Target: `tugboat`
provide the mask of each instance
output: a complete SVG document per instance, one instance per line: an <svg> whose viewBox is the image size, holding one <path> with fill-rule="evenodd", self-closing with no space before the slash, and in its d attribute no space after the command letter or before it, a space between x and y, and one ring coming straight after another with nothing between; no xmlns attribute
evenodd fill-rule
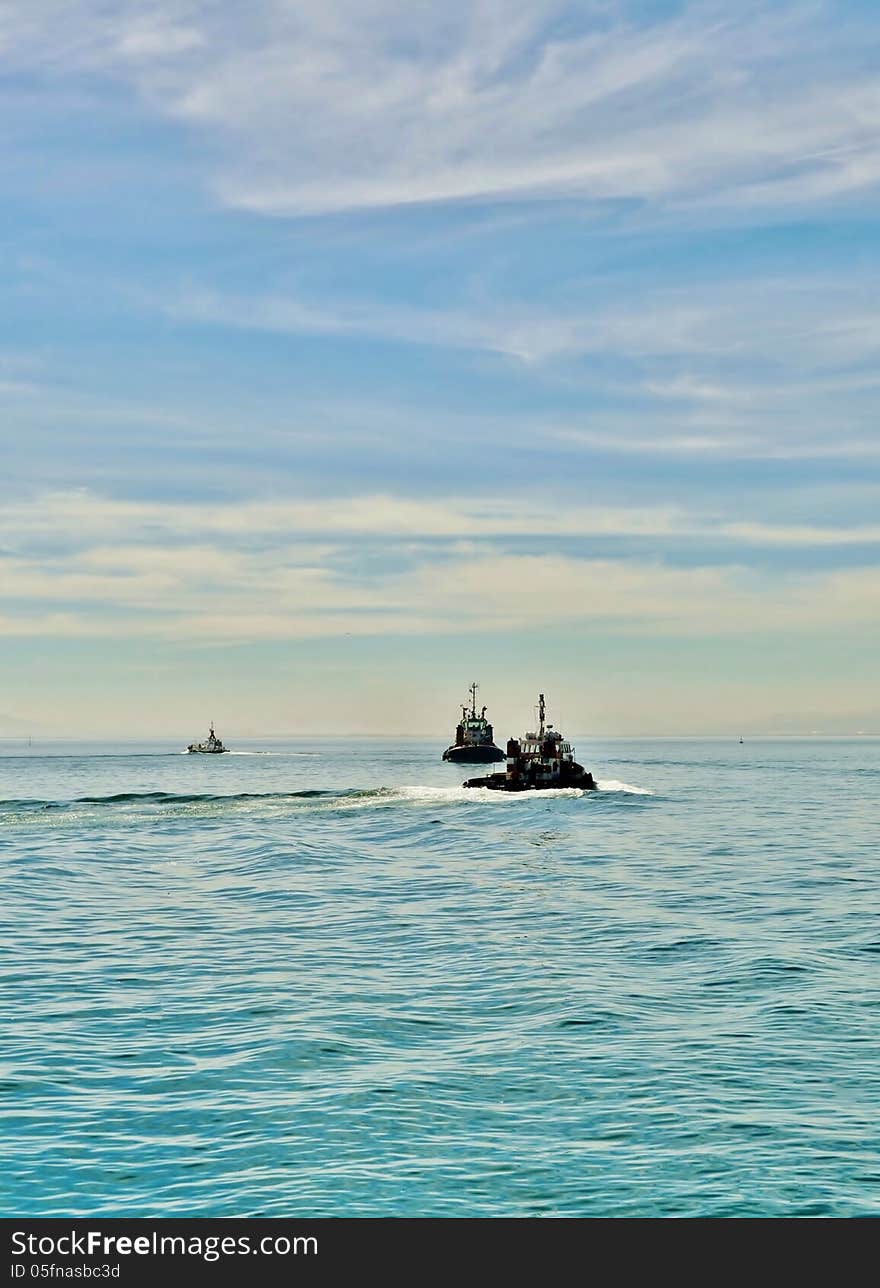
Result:
<svg viewBox="0 0 880 1288"><path fill-rule="evenodd" d="M462 705L462 717L456 729L455 743L447 748L443 753L442 759L446 761L485 763L504 760L504 752L493 743L493 727L486 719L486 709L484 705L478 715L476 707L477 684L473 683L470 687L471 702L470 711L466 705Z"/></svg>
<svg viewBox="0 0 880 1288"><path fill-rule="evenodd" d="M539 725L537 733L526 733L521 740L509 739L507 746L506 772L465 780L463 787L484 787L501 791L547 790L569 788L596 790L597 786L592 774L574 760L574 749L552 725L545 725L545 697L539 694Z"/></svg>
<svg viewBox="0 0 880 1288"><path fill-rule="evenodd" d="M211 722L208 739L204 742L190 744L187 749L188 753L218 754L228 752L229 750L216 735L213 726L213 722Z"/></svg>

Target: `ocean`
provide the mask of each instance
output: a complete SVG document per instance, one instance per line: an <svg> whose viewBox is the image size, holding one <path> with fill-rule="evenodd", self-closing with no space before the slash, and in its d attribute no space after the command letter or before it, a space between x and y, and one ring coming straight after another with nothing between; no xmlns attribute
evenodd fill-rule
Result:
<svg viewBox="0 0 880 1288"><path fill-rule="evenodd" d="M880 810L880 740L598 740L573 739L602 790L511 796L460 788L469 768L440 763L443 740L232 742L240 754L186 757L176 743L0 743L2 1197L3 1213L20 1216L756 1216L880 1214Z"/></svg>

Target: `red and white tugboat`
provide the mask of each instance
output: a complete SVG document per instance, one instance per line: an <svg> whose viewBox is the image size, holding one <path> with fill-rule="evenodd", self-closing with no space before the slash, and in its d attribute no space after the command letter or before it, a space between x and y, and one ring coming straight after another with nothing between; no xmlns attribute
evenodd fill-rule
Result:
<svg viewBox="0 0 880 1288"><path fill-rule="evenodd" d="M592 774L574 760L574 749L552 725L545 725L545 695L539 694L539 725L537 733L526 733L521 740L514 739L508 740L506 771L466 780L463 787L483 787L508 792L573 788L596 790L597 786Z"/></svg>
<svg viewBox="0 0 880 1288"><path fill-rule="evenodd" d="M476 707L477 684L473 683L470 688L471 702L470 711L466 706L462 705L462 717L456 729L455 743L444 751L442 759L447 761L485 763L504 760L504 752L493 743L493 727L486 719L486 706L478 713Z"/></svg>

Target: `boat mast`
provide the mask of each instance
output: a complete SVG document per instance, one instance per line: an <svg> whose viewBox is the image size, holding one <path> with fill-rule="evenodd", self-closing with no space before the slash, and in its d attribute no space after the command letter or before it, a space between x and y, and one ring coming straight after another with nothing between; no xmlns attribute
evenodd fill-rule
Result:
<svg viewBox="0 0 880 1288"><path fill-rule="evenodd" d="M545 700L544 695L542 692L539 696L539 738L542 739L545 731Z"/></svg>
<svg viewBox="0 0 880 1288"><path fill-rule="evenodd" d="M476 718L476 698L477 684L475 681L470 687L469 691L472 699L471 714L472 718Z"/></svg>

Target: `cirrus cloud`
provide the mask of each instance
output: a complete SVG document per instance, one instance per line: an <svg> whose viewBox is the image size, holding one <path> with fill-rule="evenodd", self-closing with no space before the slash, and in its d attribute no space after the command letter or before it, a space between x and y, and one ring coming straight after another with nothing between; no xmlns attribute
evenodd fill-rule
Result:
<svg viewBox="0 0 880 1288"><path fill-rule="evenodd" d="M66 77L79 74L115 78L132 87L153 110L217 136L226 157L213 179L216 192L230 205L273 216L468 200L571 199L773 206L812 203L873 189L880 179L880 91L870 57L877 44L876 25L855 7L848 23L836 21L841 6L690 3L664 13L634 0L573 6L554 0L456 0L443 6L399 0L255 0L243 10L199 0L155 0L134 10L119 0L45 0L33 6L6 4L0 11L0 39L13 66Z"/></svg>

